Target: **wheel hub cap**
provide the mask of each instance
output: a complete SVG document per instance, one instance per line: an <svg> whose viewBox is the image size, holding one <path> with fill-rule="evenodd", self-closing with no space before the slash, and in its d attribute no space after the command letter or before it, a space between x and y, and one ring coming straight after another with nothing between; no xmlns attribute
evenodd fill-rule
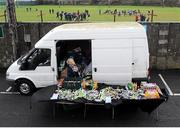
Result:
<svg viewBox="0 0 180 128"><path fill-rule="evenodd" d="M20 91L25 94L29 93L30 89L28 85L29 84L23 83L20 85Z"/></svg>

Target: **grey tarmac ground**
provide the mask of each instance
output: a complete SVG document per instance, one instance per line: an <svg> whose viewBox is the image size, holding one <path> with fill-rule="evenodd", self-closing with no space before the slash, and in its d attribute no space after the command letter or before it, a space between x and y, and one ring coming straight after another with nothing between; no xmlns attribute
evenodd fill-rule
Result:
<svg viewBox="0 0 180 128"><path fill-rule="evenodd" d="M164 127L173 126L180 126L180 96L169 96L168 101L160 105L158 109L159 113L158 121L157 122L156 111L150 114L143 112L139 109L135 110L124 108L116 108L115 114L115 118L113 121L111 118L111 109L105 109L101 107L92 107L87 110L87 117L85 120L83 117L83 108L81 107L74 109L70 110L70 109L62 111L61 107L59 105L57 110L56 118L52 118L52 106L46 103L39 103L33 104L33 108L30 110L30 102L31 96L23 96L16 94L0 94L0 126L12 126L10 127L16 126L20 127L22 126L26 127L31 126L70 126L68 127L75 126L133 126L137 127L144 126L142 127L149 126L154 126L152 127L161 126L166 126ZM180 94L180 70L154 70L151 74L151 82L156 82L161 88L165 88L165 86L161 79L160 80L159 73L163 77L173 93ZM0 77L0 92L5 92L9 87L5 80L5 74L1 72Z"/></svg>

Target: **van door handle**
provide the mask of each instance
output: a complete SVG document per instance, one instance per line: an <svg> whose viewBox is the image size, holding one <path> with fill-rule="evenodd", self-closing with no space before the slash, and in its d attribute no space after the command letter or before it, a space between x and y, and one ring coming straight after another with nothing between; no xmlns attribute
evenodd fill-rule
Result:
<svg viewBox="0 0 180 128"><path fill-rule="evenodd" d="M97 72L97 68L94 68L94 72Z"/></svg>
<svg viewBox="0 0 180 128"><path fill-rule="evenodd" d="M55 71L54 67L51 67L52 71L54 72Z"/></svg>

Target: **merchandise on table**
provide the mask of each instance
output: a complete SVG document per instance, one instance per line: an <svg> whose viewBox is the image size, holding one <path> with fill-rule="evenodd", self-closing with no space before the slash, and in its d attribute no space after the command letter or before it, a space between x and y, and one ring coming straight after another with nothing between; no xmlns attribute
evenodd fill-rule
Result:
<svg viewBox="0 0 180 128"><path fill-rule="evenodd" d="M98 85L97 81L94 81L90 79L83 79L81 85L83 89L88 89L92 90L92 89L96 90L98 87L97 83Z"/></svg>
<svg viewBox="0 0 180 128"><path fill-rule="evenodd" d="M99 92L96 90L90 90L86 91L86 97L84 97L88 100L92 101L99 100L100 98ZM101 101L102 100L100 100L100 101Z"/></svg>
<svg viewBox="0 0 180 128"><path fill-rule="evenodd" d="M114 89L111 87L107 87L105 88L100 90L100 100L101 100L105 101L106 97L111 97L113 99L120 99L122 97L121 94L123 89L120 89L116 88L118 89Z"/></svg>
<svg viewBox="0 0 180 128"><path fill-rule="evenodd" d="M81 89L76 90L74 91L69 89L67 90L61 89L63 90L60 89L57 91L59 95L59 99L69 100L70 101L74 100L78 98L81 98L86 96L85 93L85 91Z"/></svg>
<svg viewBox="0 0 180 128"><path fill-rule="evenodd" d="M144 82L143 87L145 91L145 97L149 99L158 98L160 98L160 95L158 94L162 94L162 93L159 87L154 83L145 83Z"/></svg>
<svg viewBox="0 0 180 128"><path fill-rule="evenodd" d="M84 98L90 101L106 101L106 98L109 97L113 100L126 99L133 99L137 100L142 99L156 99L160 98L160 94L162 94L161 90L160 89L156 84L152 83L142 83L138 88L137 84L133 83L129 83L125 88L126 89L122 88L120 89L117 85L117 88L113 88L110 86L104 88L99 90L95 90L98 88L93 86L97 86L97 82L95 85L91 79L89 82L90 83L84 83L88 81L83 81L82 84L82 88L78 89L79 90L63 89L59 89L58 91L59 95L59 99L70 100L70 101L74 100L78 98ZM91 86L91 88L88 88L87 90L87 85Z"/></svg>
<svg viewBox="0 0 180 128"><path fill-rule="evenodd" d="M160 88L159 87L156 83L142 83L142 87L146 90L147 89L156 89L157 90L159 94L163 95L163 93L162 93Z"/></svg>
<svg viewBox="0 0 180 128"><path fill-rule="evenodd" d="M128 90L128 94L130 95L126 96L126 98L131 99L156 99L160 98L160 95L159 94L163 95L162 94L162 93L159 87L160 86L158 86L154 83L149 83L143 82L145 83L141 83L141 84L138 88L137 84L134 83L130 83L126 86L126 90Z"/></svg>
<svg viewBox="0 0 180 128"><path fill-rule="evenodd" d="M149 89L145 91L145 97L148 99L160 98L158 91L155 89Z"/></svg>
<svg viewBox="0 0 180 128"><path fill-rule="evenodd" d="M126 87L127 90L131 90L136 91L138 88L136 83L128 83Z"/></svg>
<svg viewBox="0 0 180 128"><path fill-rule="evenodd" d="M59 95L59 99L70 100L74 100L75 98L75 94L72 90L68 89L66 90L58 90Z"/></svg>

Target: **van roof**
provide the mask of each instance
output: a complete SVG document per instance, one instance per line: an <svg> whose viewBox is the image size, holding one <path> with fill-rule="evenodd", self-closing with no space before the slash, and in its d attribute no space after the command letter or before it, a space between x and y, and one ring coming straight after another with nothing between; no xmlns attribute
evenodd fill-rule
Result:
<svg viewBox="0 0 180 128"><path fill-rule="evenodd" d="M81 23L67 24L61 25L55 28L54 30L56 30L61 29L59 30L66 29L109 29L107 28L111 29L115 29L128 28L142 28L142 27L139 23L135 22L106 22L104 23Z"/></svg>
<svg viewBox="0 0 180 128"><path fill-rule="evenodd" d="M87 39L92 39L90 40L97 39L111 39L124 38L128 39L133 38L147 38L145 30L143 26L136 22L105 22L103 23L82 23L64 24L57 27L56 27L49 32L35 44L35 47L45 47L45 45L48 47L54 45L55 41L60 40L67 40L67 39L71 40L75 39L74 40L82 39L80 40ZM53 41L54 43L51 42Z"/></svg>

